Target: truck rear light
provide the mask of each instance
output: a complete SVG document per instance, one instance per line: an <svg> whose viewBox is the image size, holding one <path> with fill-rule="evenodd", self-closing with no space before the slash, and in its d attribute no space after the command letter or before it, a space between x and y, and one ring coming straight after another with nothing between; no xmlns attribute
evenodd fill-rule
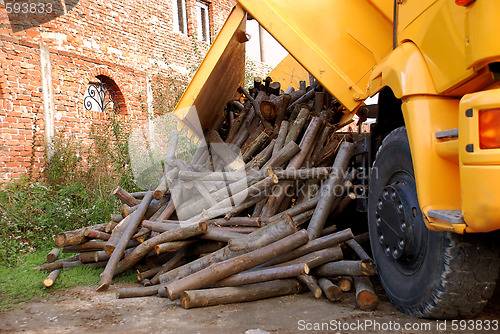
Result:
<svg viewBox="0 0 500 334"><path fill-rule="evenodd" d="M479 110L479 143L481 149L487 149L500 148L500 108L496 109Z"/></svg>
<svg viewBox="0 0 500 334"><path fill-rule="evenodd" d="M466 6L475 1L476 0L455 0L455 3L460 6Z"/></svg>

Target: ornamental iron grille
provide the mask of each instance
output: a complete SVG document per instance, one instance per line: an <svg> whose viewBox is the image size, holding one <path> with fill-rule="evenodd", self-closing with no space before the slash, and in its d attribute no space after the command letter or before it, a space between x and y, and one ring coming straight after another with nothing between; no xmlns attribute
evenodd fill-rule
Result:
<svg viewBox="0 0 500 334"><path fill-rule="evenodd" d="M107 112L108 110L112 110L117 111L118 105L115 99L115 93L106 83L102 82L90 82L85 93L84 102L85 109L88 111L92 111Z"/></svg>

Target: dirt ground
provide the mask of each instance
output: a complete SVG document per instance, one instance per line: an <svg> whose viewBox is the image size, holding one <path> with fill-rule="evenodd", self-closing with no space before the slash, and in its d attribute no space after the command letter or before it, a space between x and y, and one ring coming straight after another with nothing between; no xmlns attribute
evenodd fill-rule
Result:
<svg viewBox="0 0 500 334"><path fill-rule="evenodd" d="M356 306L354 293L347 293L340 302L329 302L325 298L314 299L311 293L274 298L253 302L186 310L181 307L179 302L157 297L150 297L126 299L117 299L115 295L116 288L128 285L113 285L106 293L95 293L95 287L79 287L52 293L48 299L33 300L20 309L0 313L0 333L87 333L112 332L129 333L240 333L244 334L290 333L456 333L461 331L452 330L452 321L434 321L414 318L400 313L388 300L380 286L375 285L381 301L378 308L375 312L364 312ZM500 319L500 302L495 298L496 304L490 303L475 321L491 321ZM473 333L499 332L495 331L466 331Z"/></svg>

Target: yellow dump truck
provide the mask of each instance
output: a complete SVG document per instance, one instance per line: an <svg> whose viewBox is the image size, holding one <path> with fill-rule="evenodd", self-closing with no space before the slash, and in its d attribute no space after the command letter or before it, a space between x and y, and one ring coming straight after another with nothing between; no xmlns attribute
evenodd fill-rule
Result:
<svg viewBox="0 0 500 334"><path fill-rule="evenodd" d="M500 33L500 25L496 24L500 11L500 0L327 0L290 1L274 0L239 0L177 107L196 106L203 127L209 126L243 82L246 19L251 15L331 94L344 106L346 120L357 114L363 117L376 117L368 142L372 162L366 206L372 252L383 285L390 299L403 312L420 317L443 318L473 315L480 311L492 295L498 273L499 255L494 240L500 225L500 46L495 39ZM379 93L379 103L374 106L364 106L364 99Z"/></svg>

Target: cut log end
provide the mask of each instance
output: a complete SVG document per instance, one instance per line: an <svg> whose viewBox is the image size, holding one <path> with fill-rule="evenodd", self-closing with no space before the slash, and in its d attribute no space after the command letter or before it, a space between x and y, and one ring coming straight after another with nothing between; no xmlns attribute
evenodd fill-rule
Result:
<svg viewBox="0 0 500 334"><path fill-rule="evenodd" d="M55 245L60 248L64 246L65 246L66 240L66 236L62 233L60 233L55 236L54 241Z"/></svg>
<svg viewBox="0 0 500 334"><path fill-rule="evenodd" d="M43 283L45 287L51 287L59 276L61 271L60 269L55 269L57 270L53 270L44 280Z"/></svg>
<svg viewBox="0 0 500 334"><path fill-rule="evenodd" d="M378 305L379 301L378 296L374 293L370 291L361 291L357 296L356 300L358 305L362 310L367 311L372 311L376 309Z"/></svg>
<svg viewBox="0 0 500 334"><path fill-rule="evenodd" d="M360 266L363 273L364 274L367 276L371 276L375 275L377 270L374 261L371 259L364 259L366 260L362 260Z"/></svg>

